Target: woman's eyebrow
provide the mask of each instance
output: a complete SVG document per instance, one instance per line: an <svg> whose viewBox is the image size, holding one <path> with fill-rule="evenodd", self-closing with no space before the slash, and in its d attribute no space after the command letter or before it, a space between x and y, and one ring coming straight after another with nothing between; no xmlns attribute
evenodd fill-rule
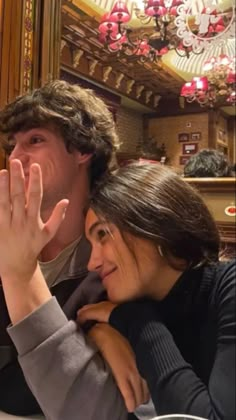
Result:
<svg viewBox="0 0 236 420"><path fill-rule="evenodd" d="M98 221L93 224L92 225L89 229L89 235L93 235L92 234L97 226L105 224L103 223L105 222Z"/></svg>

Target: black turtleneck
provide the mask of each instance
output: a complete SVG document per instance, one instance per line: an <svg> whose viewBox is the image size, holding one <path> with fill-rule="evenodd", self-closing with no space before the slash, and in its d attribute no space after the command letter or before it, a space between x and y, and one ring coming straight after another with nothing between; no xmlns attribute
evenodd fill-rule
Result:
<svg viewBox="0 0 236 420"><path fill-rule="evenodd" d="M189 270L182 275L164 300L160 302L148 300L130 302L117 306L111 314L109 322L112 326L120 331L129 341L136 355L137 363L140 373L147 381L154 404L158 415L180 413L196 415L212 420L235 420L235 358L236 330L235 309L236 303L235 280L236 268L235 261L225 263L219 263L202 268Z"/></svg>

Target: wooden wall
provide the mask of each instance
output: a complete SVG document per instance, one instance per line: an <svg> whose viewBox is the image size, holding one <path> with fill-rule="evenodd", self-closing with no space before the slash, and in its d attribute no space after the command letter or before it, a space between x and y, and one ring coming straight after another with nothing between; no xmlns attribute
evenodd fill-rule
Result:
<svg viewBox="0 0 236 420"><path fill-rule="evenodd" d="M217 149L225 153L231 162L235 162L235 149L234 145L235 135L235 126L234 121L230 118L226 119L225 115L218 110L206 110L204 113L180 115L161 117L153 117L146 120L145 138L154 138L158 145L165 144L170 165L182 172L184 165L191 154L184 153L184 145L196 144L196 152L202 149L207 148ZM181 134L187 134L187 141L180 141ZM193 135L198 132L200 135L199 140Z"/></svg>
<svg viewBox="0 0 236 420"><path fill-rule="evenodd" d="M150 119L148 123L148 131L147 136L148 138L153 137L160 146L163 142L165 144L170 165L182 171L183 165L180 164L180 156L187 155L183 153L183 144L192 143L197 144L198 149L208 147L208 113L205 112L200 114L191 114L157 118ZM179 135L185 133L189 136L189 140L186 142L179 141ZM191 139L192 133L201 133L201 139L197 141Z"/></svg>

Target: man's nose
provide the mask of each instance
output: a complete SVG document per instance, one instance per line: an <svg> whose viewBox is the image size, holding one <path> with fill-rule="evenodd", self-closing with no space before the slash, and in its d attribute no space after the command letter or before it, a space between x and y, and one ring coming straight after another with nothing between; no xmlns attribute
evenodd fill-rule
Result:
<svg viewBox="0 0 236 420"><path fill-rule="evenodd" d="M97 271L97 272L101 271L101 270L103 263L101 250L97 249L100 247L92 246L92 248L90 258L87 267L89 271Z"/></svg>
<svg viewBox="0 0 236 420"><path fill-rule="evenodd" d="M27 158L27 154L20 145L16 144L14 148L9 157L9 159L10 161L14 159L19 159L22 163L22 164L27 161L28 157Z"/></svg>

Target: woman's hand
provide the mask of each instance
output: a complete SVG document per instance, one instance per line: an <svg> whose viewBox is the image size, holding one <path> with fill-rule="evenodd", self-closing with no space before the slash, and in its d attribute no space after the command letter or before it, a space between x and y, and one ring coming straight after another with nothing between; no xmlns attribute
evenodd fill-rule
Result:
<svg viewBox="0 0 236 420"><path fill-rule="evenodd" d="M137 369L135 358L135 356L127 340L117 331L107 324L112 310L117 306L109 301L99 302L100 303L86 305L78 311L78 315L77 319L79 323L83 325L86 321L93 320L98 321L98 323L90 329L88 335L95 343L106 361L110 367L117 384L124 399L128 411L132 412L141 404L147 401L149 397L147 386L145 380L140 375Z"/></svg>
<svg viewBox="0 0 236 420"><path fill-rule="evenodd" d="M109 325L105 323L98 323L90 329L88 335L97 346L103 357L110 367L116 382L124 399L126 407L129 412L133 412L138 406L148 401L149 397L149 392L145 380L140 375L137 369L135 358L135 356L127 340L117 331ZM87 305L91 307L96 305ZM105 304L110 302L102 302Z"/></svg>
<svg viewBox="0 0 236 420"><path fill-rule="evenodd" d="M32 164L30 168L28 191L25 191L25 180L22 165L19 160L12 160L10 163L10 176L7 170L0 170L0 270L0 274L3 282L6 278L8 282L13 279L21 282L25 281L29 282L36 269L38 256L43 247L52 239L63 219L68 204L68 200L63 200L58 203L54 209L50 218L45 224L40 217L40 209L42 197L42 177L40 168L38 164Z"/></svg>
<svg viewBox="0 0 236 420"><path fill-rule="evenodd" d="M117 305L112 303L108 301L105 301L94 304L89 304L82 307L77 313L77 319L79 323L83 325L86 321L92 320L104 323L108 323L110 315L112 311Z"/></svg>

